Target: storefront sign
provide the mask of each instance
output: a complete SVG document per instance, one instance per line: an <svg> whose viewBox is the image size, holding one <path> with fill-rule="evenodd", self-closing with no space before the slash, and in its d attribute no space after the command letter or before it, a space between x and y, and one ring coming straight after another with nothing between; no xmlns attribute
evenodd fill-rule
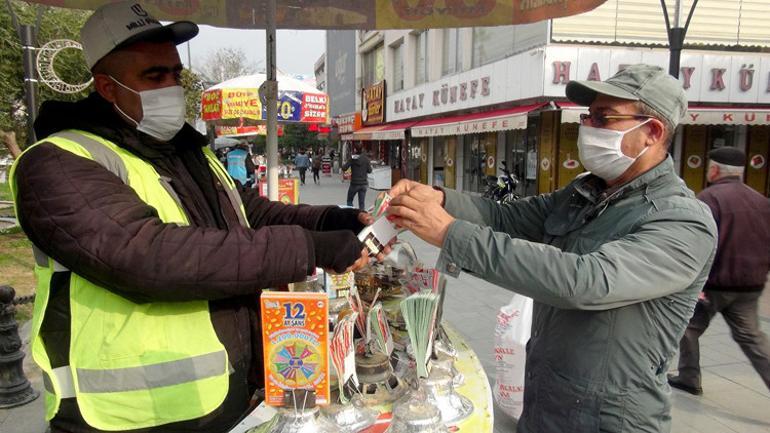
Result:
<svg viewBox="0 0 770 433"><path fill-rule="evenodd" d="M384 123L385 119L385 80L362 90L362 106L361 119L363 125L374 125Z"/></svg>
<svg viewBox="0 0 770 433"><path fill-rule="evenodd" d="M691 52L682 54L679 80L690 102L751 103L770 103L770 53L740 53L716 52L705 54ZM565 46L548 46L546 56L550 60L547 64L544 86L544 96L563 97L565 86L570 80L605 80L629 65L640 63L656 65L668 71L668 52L662 49L612 48Z"/></svg>
<svg viewBox="0 0 770 433"><path fill-rule="evenodd" d="M412 137L419 137L444 136L492 132L526 128L527 122L527 112L515 114L504 116L471 120L460 121L443 124L424 126L416 126L411 129Z"/></svg>
<svg viewBox="0 0 770 433"><path fill-rule="evenodd" d="M426 83L388 95L387 118L390 122L417 118L464 110L487 108L500 104L542 97L543 91L545 52L541 47L511 56L493 63L445 77L439 80Z"/></svg>
<svg viewBox="0 0 770 433"><path fill-rule="evenodd" d="M361 113L351 113L338 116L334 119L334 122L337 127L339 134L348 134L353 132L361 128Z"/></svg>
<svg viewBox="0 0 770 433"><path fill-rule="evenodd" d="M765 157L764 156L760 154L756 154L751 157L749 163L750 167L754 169L760 169L764 167L766 163Z"/></svg>
<svg viewBox="0 0 770 433"><path fill-rule="evenodd" d="M488 75L480 78L468 80L457 84L451 85L444 83L432 90L423 91L410 95L403 96L393 101L393 109L395 113L402 113L422 110L428 103L435 107L441 107L448 106L450 109L459 103L469 99L473 100L477 98L484 99L491 95L490 78Z"/></svg>
<svg viewBox="0 0 770 433"><path fill-rule="evenodd" d="M744 125L770 125L770 109L760 109L754 110L748 109L740 110L742 109L717 108L713 109L709 108L691 108L687 113L681 124L721 124Z"/></svg>

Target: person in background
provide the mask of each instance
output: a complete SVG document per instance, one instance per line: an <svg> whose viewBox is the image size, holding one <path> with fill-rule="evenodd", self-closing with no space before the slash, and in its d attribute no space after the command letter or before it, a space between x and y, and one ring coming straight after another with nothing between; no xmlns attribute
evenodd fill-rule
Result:
<svg viewBox="0 0 770 433"><path fill-rule="evenodd" d="M351 158L342 166L342 171L351 170L351 176L349 188L347 194L347 205L352 207L354 196L358 194L358 208L362 210L365 209L365 198L368 187L368 173L372 172L370 161L366 155L362 153L360 147L353 147Z"/></svg>
<svg viewBox="0 0 770 433"><path fill-rule="evenodd" d="M248 145L244 142L241 142L227 153L226 165L228 173L231 177L239 182L246 187L250 187L254 184L255 178L255 166L249 153Z"/></svg>
<svg viewBox="0 0 770 433"><path fill-rule="evenodd" d="M711 320L717 313L721 313L730 329L732 335L766 385L770 390L770 344L767 336L760 329L758 302L766 283L770 266L770 200L741 182L747 157L742 150L732 147L723 147L710 151L707 175L708 186L697 197L707 204L712 212L718 228L718 246L715 260L707 282L679 346L680 352L677 376L670 375L668 381L671 386L695 395L703 394L699 359L699 338L707 329Z"/></svg>
<svg viewBox="0 0 770 433"><path fill-rule="evenodd" d="M295 167L298 169L300 177L301 183L303 185L305 184L306 174L307 169L310 167L311 163L310 158L305 149L301 149L299 154L295 157L294 162Z"/></svg>
<svg viewBox="0 0 770 433"><path fill-rule="evenodd" d="M234 183L208 146L206 138L185 122L185 100L179 77L183 68L176 46L199 33L193 22L159 23L138 1L108 3L95 11L80 30L83 52L94 79L94 92L77 102L45 101L34 126L40 140L17 158L11 170L11 187L19 222L33 246L37 287L30 337L32 355L44 376L45 417L52 433L89 433L109 431L183 433L227 433L250 409L255 391L264 385L259 300L261 290L307 279L319 267L341 272L365 267L369 255L356 235L372 217L363 212L333 206L284 205Z"/></svg>
<svg viewBox="0 0 770 433"><path fill-rule="evenodd" d="M312 160L312 166L313 180L315 184L320 184L320 172L322 164L322 157L320 151Z"/></svg>
<svg viewBox="0 0 770 433"><path fill-rule="evenodd" d="M527 345L523 413L517 424L517 433L586 433L626 431L664 433L671 431L670 390L665 377L713 259L716 245L716 226L707 206L698 200L678 176L668 152L675 129L687 110L686 96L680 83L657 66L631 65L604 81L570 81L566 88L567 99L589 109L582 117L577 142L581 163L589 171L558 191L500 205L492 200L402 180L391 189L392 200L388 212L398 226L406 228L441 250L436 269L455 277L464 271L534 300L532 335Z"/></svg>

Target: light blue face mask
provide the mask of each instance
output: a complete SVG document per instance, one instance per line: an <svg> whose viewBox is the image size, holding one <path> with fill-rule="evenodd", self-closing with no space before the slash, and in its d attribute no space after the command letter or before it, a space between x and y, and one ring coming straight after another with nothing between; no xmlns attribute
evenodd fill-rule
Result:
<svg viewBox="0 0 770 433"><path fill-rule="evenodd" d="M138 92L123 84L112 76L109 77L122 87L138 95L141 101L143 114L141 121L137 121L128 115L115 104L115 109L136 124L136 129L149 135L161 141L170 141L181 129L185 123L185 106L184 89L178 85L157 89Z"/></svg>
<svg viewBox="0 0 770 433"><path fill-rule="evenodd" d="M577 143L580 161L587 170L608 182L618 178L640 157L648 150L647 146L635 157L629 157L622 152L621 147L623 137L628 133L648 123L651 119L647 120L629 129L622 131L593 127L585 125L580 125Z"/></svg>

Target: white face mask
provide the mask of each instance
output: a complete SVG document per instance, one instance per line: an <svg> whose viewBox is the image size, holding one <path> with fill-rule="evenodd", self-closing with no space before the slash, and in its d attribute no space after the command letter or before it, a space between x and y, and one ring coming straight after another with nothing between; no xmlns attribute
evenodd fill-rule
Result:
<svg viewBox="0 0 770 433"><path fill-rule="evenodd" d="M624 135L642 126L652 119L649 119L625 131L619 131L582 125L580 125L577 143L580 160L584 167L592 173L607 181L611 181L619 177L642 155L648 150L647 146L634 158L625 155L620 148Z"/></svg>
<svg viewBox="0 0 770 433"><path fill-rule="evenodd" d="M185 123L185 108L184 89L178 85L152 90L138 92L121 83L117 79L109 77L122 87L138 95L141 100L143 115L142 120L138 122L129 116L114 103L115 108L122 114L136 124L136 129L162 141L170 141L181 129Z"/></svg>

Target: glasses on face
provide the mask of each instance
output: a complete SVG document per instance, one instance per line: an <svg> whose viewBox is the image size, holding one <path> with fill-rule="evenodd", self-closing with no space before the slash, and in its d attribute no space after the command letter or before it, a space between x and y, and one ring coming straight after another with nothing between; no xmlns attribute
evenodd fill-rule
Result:
<svg viewBox="0 0 770 433"><path fill-rule="evenodd" d="M589 125L593 127L602 128L606 127L607 124L614 121L635 119L638 120L654 118L653 116L640 114L615 114L593 113L580 113L580 123L584 125Z"/></svg>

